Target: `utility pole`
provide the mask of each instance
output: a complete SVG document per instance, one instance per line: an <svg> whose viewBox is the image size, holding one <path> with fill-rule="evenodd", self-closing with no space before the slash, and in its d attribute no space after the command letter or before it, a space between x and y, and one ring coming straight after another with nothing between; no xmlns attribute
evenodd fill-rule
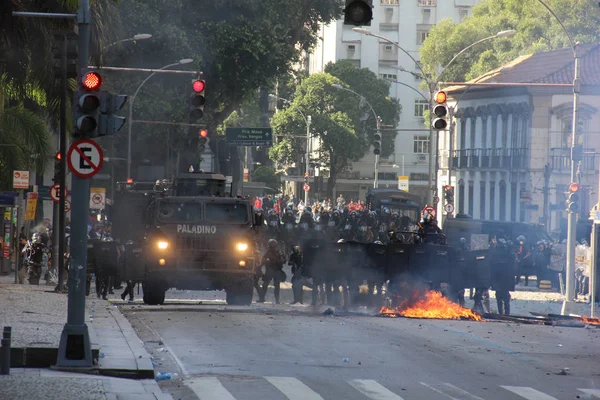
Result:
<svg viewBox="0 0 600 400"><path fill-rule="evenodd" d="M376 153L375 157L374 174L374 189L378 188L379 184L379 167L380 155ZM381 138L381 118L380 116L376 116L376 132L379 138L380 136Z"/></svg>
<svg viewBox="0 0 600 400"><path fill-rule="evenodd" d="M547 231L549 228L549 190L550 192L549 185L550 181L551 171L550 165L546 164L544 167L544 177L543 200L543 223Z"/></svg>
<svg viewBox="0 0 600 400"><path fill-rule="evenodd" d="M306 156L305 176L310 177L310 130L312 119L308 114L306 122L307 129L306 134ZM308 205L309 191L305 190L304 193L304 203L306 207ZM308 183L310 182L310 178L308 178Z"/></svg>
<svg viewBox="0 0 600 400"><path fill-rule="evenodd" d="M68 287L68 302L67 321L62 332L59 346L56 366L60 368L92 368L93 364L88 327L85 323L87 247L88 238L87 233L88 208L89 200L89 180L80 178L73 174L72 178L71 243L71 266L69 270ZM77 19L79 37L78 52L78 64L79 78L87 67L89 56L90 27L91 17L89 0L80 0ZM61 185L61 195L64 194L64 185ZM62 143L61 149L65 148L66 143Z"/></svg>
<svg viewBox="0 0 600 400"><path fill-rule="evenodd" d="M435 83L429 81L429 152L429 170L428 189L427 200L428 204L433 204L434 191L436 190L437 184L437 172L435 158L438 149L433 147L437 145L437 141L433 136L437 137L436 132L433 128L432 121L433 123L433 111Z"/></svg>

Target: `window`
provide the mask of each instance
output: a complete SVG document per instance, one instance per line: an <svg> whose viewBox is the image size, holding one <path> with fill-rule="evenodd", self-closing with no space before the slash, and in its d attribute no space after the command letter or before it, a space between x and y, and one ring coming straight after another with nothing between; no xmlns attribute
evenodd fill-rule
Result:
<svg viewBox="0 0 600 400"><path fill-rule="evenodd" d="M429 152L429 137L426 135L420 135L418 136L414 136L413 143L413 153L418 154L428 154Z"/></svg>
<svg viewBox="0 0 600 400"><path fill-rule="evenodd" d="M465 210L465 188L464 181L460 179L458 186L458 213L460 214L464 214Z"/></svg>
<svg viewBox="0 0 600 400"><path fill-rule="evenodd" d="M247 206L242 203L208 203L206 206L206 210L207 220L219 223L225 223L244 224L248 222L248 217L249 211Z"/></svg>
<svg viewBox="0 0 600 400"><path fill-rule="evenodd" d="M437 0L417 0L417 1L418 6L425 7L423 6L435 7L437 2Z"/></svg>
<svg viewBox="0 0 600 400"><path fill-rule="evenodd" d="M474 188L473 181L469 181L468 188L468 215L473 216L474 210Z"/></svg>
<svg viewBox="0 0 600 400"><path fill-rule="evenodd" d="M417 117L423 117L424 115L425 109L426 111L429 107L428 101L427 101L423 99L416 99L414 103L414 116Z"/></svg>
<svg viewBox="0 0 600 400"><path fill-rule="evenodd" d="M162 222L183 222L194 223L202 220L202 204L198 203L177 203L161 202L158 207L158 219Z"/></svg>
<svg viewBox="0 0 600 400"><path fill-rule="evenodd" d="M388 180L393 181L397 180L397 175L396 173L384 172L380 172L379 175L379 180Z"/></svg>
<svg viewBox="0 0 600 400"><path fill-rule="evenodd" d="M399 0L381 0L381 5L399 5Z"/></svg>
<svg viewBox="0 0 600 400"><path fill-rule="evenodd" d="M495 189L495 181L491 181L490 184L490 201L489 203L490 207L489 214L490 212L489 218L490 220L494 220L496 219L495 212L495 198L496 194Z"/></svg>
<svg viewBox="0 0 600 400"><path fill-rule="evenodd" d="M429 32L429 30L417 30L417 45L421 45L425 41L428 36Z"/></svg>
<svg viewBox="0 0 600 400"><path fill-rule="evenodd" d="M504 221L506 220L506 190L507 190L505 181L500 181L499 188L499 208L500 206L499 215L499 220Z"/></svg>
<svg viewBox="0 0 600 400"><path fill-rule="evenodd" d="M480 206L479 215L480 213L479 219L486 219L486 182L484 181L480 181Z"/></svg>
<svg viewBox="0 0 600 400"><path fill-rule="evenodd" d="M397 75L395 74L389 74L383 73L378 75L380 79L389 80L397 80Z"/></svg>
<svg viewBox="0 0 600 400"><path fill-rule="evenodd" d="M466 18L469 16L469 9L467 8L463 8L459 9L459 22L461 22Z"/></svg>

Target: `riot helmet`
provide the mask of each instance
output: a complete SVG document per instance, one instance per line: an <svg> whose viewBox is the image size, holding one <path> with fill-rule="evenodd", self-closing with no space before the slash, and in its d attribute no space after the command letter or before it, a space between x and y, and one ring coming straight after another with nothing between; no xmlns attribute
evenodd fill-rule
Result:
<svg viewBox="0 0 600 400"><path fill-rule="evenodd" d="M278 245L278 242L274 239L270 239L268 242L268 248L271 249L276 249Z"/></svg>

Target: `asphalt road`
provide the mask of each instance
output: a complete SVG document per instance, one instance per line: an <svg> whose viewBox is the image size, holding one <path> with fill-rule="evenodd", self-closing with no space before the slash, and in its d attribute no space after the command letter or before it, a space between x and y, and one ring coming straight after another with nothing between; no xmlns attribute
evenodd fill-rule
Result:
<svg viewBox="0 0 600 400"><path fill-rule="evenodd" d="M227 400L259 399L264 400L286 399L297 400L347 399L399 400L424 399L527 399L536 400L600 398L600 328L565 328L497 322L443 321L376 317L367 313L324 316L321 308L262 305L247 307L231 307L219 304L212 292L205 292L208 302L198 305L145 306L137 304L124 305L120 308L130 320L157 363L156 372L178 372L177 379L160 382L162 388L176 399ZM201 299L203 293L190 293L190 298Z"/></svg>

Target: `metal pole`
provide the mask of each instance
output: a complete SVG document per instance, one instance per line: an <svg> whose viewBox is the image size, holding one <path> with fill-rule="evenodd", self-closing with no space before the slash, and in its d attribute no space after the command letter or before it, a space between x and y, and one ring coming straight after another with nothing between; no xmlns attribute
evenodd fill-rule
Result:
<svg viewBox="0 0 600 400"><path fill-rule="evenodd" d="M406 155L402 154L402 176L406 176L405 173L405 156Z"/></svg>
<svg viewBox="0 0 600 400"><path fill-rule="evenodd" d="M66 192L66 179L67 127L67 100L68 80L66 75L67 63L67 37L65 36L63 43L62 67L64 72L61 75L60 112L59 153L60 151L59 176L59 183L58 224L59 233L58 240L58 290L62 292L64 283L65 262L64 258L65 250L65 214Z"/></svg>
<svg viewBox="0 0 600 400"><path fill-rule="evenodd" d="M432 89L433 85L429 83L429 124L429 167L428 187L427 200L428 204L433 204L434 186L434 174L437 175L437 171L435 171L435 152L434 147L435 143L434 138L435 133L432 124L433 100L434 93Z"/></svg>
<svg viewBox="0 0 600 400"><path fill-rule="evenodd" d="M24 193L21 188L18 192L17 204L14 205L17 207L17 232L16 255L15 278L15 284L19 284L18 279L19 271L21 264L20 238L23 221L23 215L24 211L23 202Z"/></svg>
<svg viewBox="0 0 600 400"><path fill-rule="evenodd" d="M88 238L87 233L89 194L89 180L79 178L73 174L72 181L71 266L69 270L68 299L67 321L62 332L59 346L56 366L60 368L70 368L74 367L91 368L93 364L88 328L85 322L86 282L87 247ZM78 14L79 42L79 54L78 65L80 73L87 68L87 63L89 56L90 22L91 17L89 0L80 0Z"/></svg>
<svg viewBox="0 0 600 400"><path fill-rule="evenodd" d="M308 115L306 119L306 124L307 128L306 135L306 159L305 174L310 177L310 130L312 119L310 115ZM306 207L308 203L309 192L305 190L304 199L304 203ZM308 182L310 182L310 180L308 177Z"/></svg>
<svg viewBox="0 0 600 400"><path fill-rule="evenodd" d="M566 293L561 312L562 315L569 314L575 298L575 257L577 212L568 212L568 220L566 274ZM576 156L575 152L576 140L576 133L578 121L578 115L580 83L579 78L579 58L577 44L574 45L574 69L573 92L573 110L572 121L571 144L571 183L576 182L577 163L580 156Z"/></svg>
<svg viewBox="0 0 600 400"><path fill-rule="evenodd" d="M374 176L374 188L378 188L379 182L379 163L380 157L379 155L375 155ZM381 136L381 118L378 116L376 116L376 124L377 134Z"/></svg>
<svg viewBox="0 0 600 400"><path fill-rule="evenodd" d="M10 375L10 368L11 342L11 338L12 328L7 326L3 327L3 335L1 340L0 355L0 375Z"/></svg>
<svg viewBox="0 0 600 400"><path fill-rule="evenodd" d="M590 317L595 319L596 285L596 270L598 263L598 245L600 230L600 225L595 223L594 222L592 232L591 242L592 256L590 266L590 278L589 282L590 300Z"/></svg>
<svg viewBox="0 0 600 400"><path fill-rule="evenodd" d="M127 157L127 179L131 178L131 165L132 159L131 155L132 145L132 129L133 117L132 119L133 111L133 103L135 99L134 95L129 103L128 127L128 145L127 150L128 148Z"/></svg>

